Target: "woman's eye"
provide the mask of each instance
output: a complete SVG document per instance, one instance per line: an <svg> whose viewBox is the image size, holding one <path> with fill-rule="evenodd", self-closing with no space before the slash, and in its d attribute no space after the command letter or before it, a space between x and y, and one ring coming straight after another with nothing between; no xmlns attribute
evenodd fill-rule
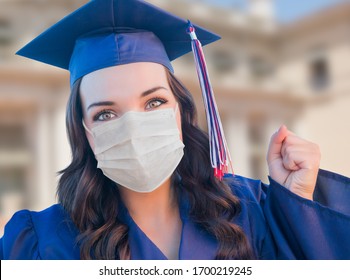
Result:
<svg viewBox="0 0 350 280"><path fill-rule="evenodd" d="M158 107L163 104L167 102L164 100L159 99L155 99L153 100L152 100L147 104L146 109L152 109Z"/></svg>
<svg viewBox="0 0 350 280"><path fill-rule="evenodd" d="M112 112L108 111L103 111L105 112L102 112L95 116L94 121L107 121L112 119L116 117L116 114Z"/></svg>

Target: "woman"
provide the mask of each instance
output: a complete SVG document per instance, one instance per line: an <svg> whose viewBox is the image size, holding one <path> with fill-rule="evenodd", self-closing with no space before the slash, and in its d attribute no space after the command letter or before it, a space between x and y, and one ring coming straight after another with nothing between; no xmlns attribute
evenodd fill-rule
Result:
<svg viewBox="0 0 350 280"><path fill-rule="evenodd" d="M127 0L98 0L90 2L58 23L23 49L20 54L70 70L72 90L67 109L67 129L72 151L72 162L61 174L58 190L59 203L41 212L21 211L15 214L5 228L5 233L0 242L0 259L276 259L331 259L350 258L348 235L350 231L349 178L319 169L320 153L317 146L296 136L283 126L272 136L267 156L270 185L235 175L226 174L222 180L215 177L212 171L208 136L197 127L195 107L191 95L173 74L170 60L188 51L189 40L184 40L180 34L175 42L166 41L166 36L178 37L170 32L183 25L183 21L144 2ZM218 38L197 26L199 33L210 42ZM149 17L155 21L149 25ZM130 20L130 10L134 14Z"/></svg>

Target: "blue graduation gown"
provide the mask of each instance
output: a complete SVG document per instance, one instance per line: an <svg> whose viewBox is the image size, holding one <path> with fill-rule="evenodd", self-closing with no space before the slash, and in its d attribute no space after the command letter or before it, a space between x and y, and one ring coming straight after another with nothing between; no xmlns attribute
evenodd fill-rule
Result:
<svg viewBox="0 0 350 280"><path fill-rule="evenodd" d="M314 201L304 199L294 194L270 178L270 184L267 185L258 180L254 180L239 176L226 175L225 179L231 187L233 192L240 198L242 206L241 214L233 220L242 227L259 259L350 259L350 179L346 177L324 170L320 170L318 176L314 197ZM0 259L79 259L79 248L75 241L78 231L61 205L57 204L40 212L35 212L24 210L17 212L6 225L4 235L0 240ZM214 259L218 244L216 240L200 228L189 219L187 214L188 204L185 199L181 199L180 213L183 224L179 252L179 259ZM121 212L122 220L129 225L129 242L132 259L166 259L163 253L145 234L133 220L124 206Z"/></svg>

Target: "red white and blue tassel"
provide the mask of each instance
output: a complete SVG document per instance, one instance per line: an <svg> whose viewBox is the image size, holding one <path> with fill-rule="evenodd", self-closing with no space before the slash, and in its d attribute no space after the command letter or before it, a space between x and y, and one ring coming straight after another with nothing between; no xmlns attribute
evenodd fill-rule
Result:
<svg viewBox="0 0 350 280"><path fill-rule="evenodd" d="M200 83L207 119L208 130L210 145L210 156L211 164L214 170L214 175L220 180L222 180L224 174L229 172L229 168L233 171L231 159L224 134L212 87L210 81L201 43L197 38L194 27L190 21L188 21L188 25L187 32L191 38L192 50L194 55L197 73Z"/></svg>

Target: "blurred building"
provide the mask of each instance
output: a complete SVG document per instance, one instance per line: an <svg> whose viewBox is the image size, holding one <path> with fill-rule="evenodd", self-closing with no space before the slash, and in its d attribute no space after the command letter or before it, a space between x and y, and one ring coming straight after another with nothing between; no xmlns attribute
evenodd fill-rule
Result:
<svg viewBox="0 0 350 280"><path fill-rule="evenodd" d="M323 158L320 166L350 176L350 84L349 76L350 72L350 2L342 3L287 25L282 25L275 21L272 0L249 0L248 10L224 9L210 6L199 1L171 0L148 0L153 3L220 34L223 40L204 48L211 77L233 161L235 173L267 181L266 151L271 135L283 123L300 136L320 145ZM15 211L22 208L42 209L54 203L57 181L57 172L67 166L71 157L65 131L65 108L69 92L68 75L65 71L13 55L15 51L64 16L86 2L81 0L0 0L0 234L2 226ZM174 62L175 73L187 86L195 97L201 126L205 128L206 122L192 54L188 54Z"/></svg>

